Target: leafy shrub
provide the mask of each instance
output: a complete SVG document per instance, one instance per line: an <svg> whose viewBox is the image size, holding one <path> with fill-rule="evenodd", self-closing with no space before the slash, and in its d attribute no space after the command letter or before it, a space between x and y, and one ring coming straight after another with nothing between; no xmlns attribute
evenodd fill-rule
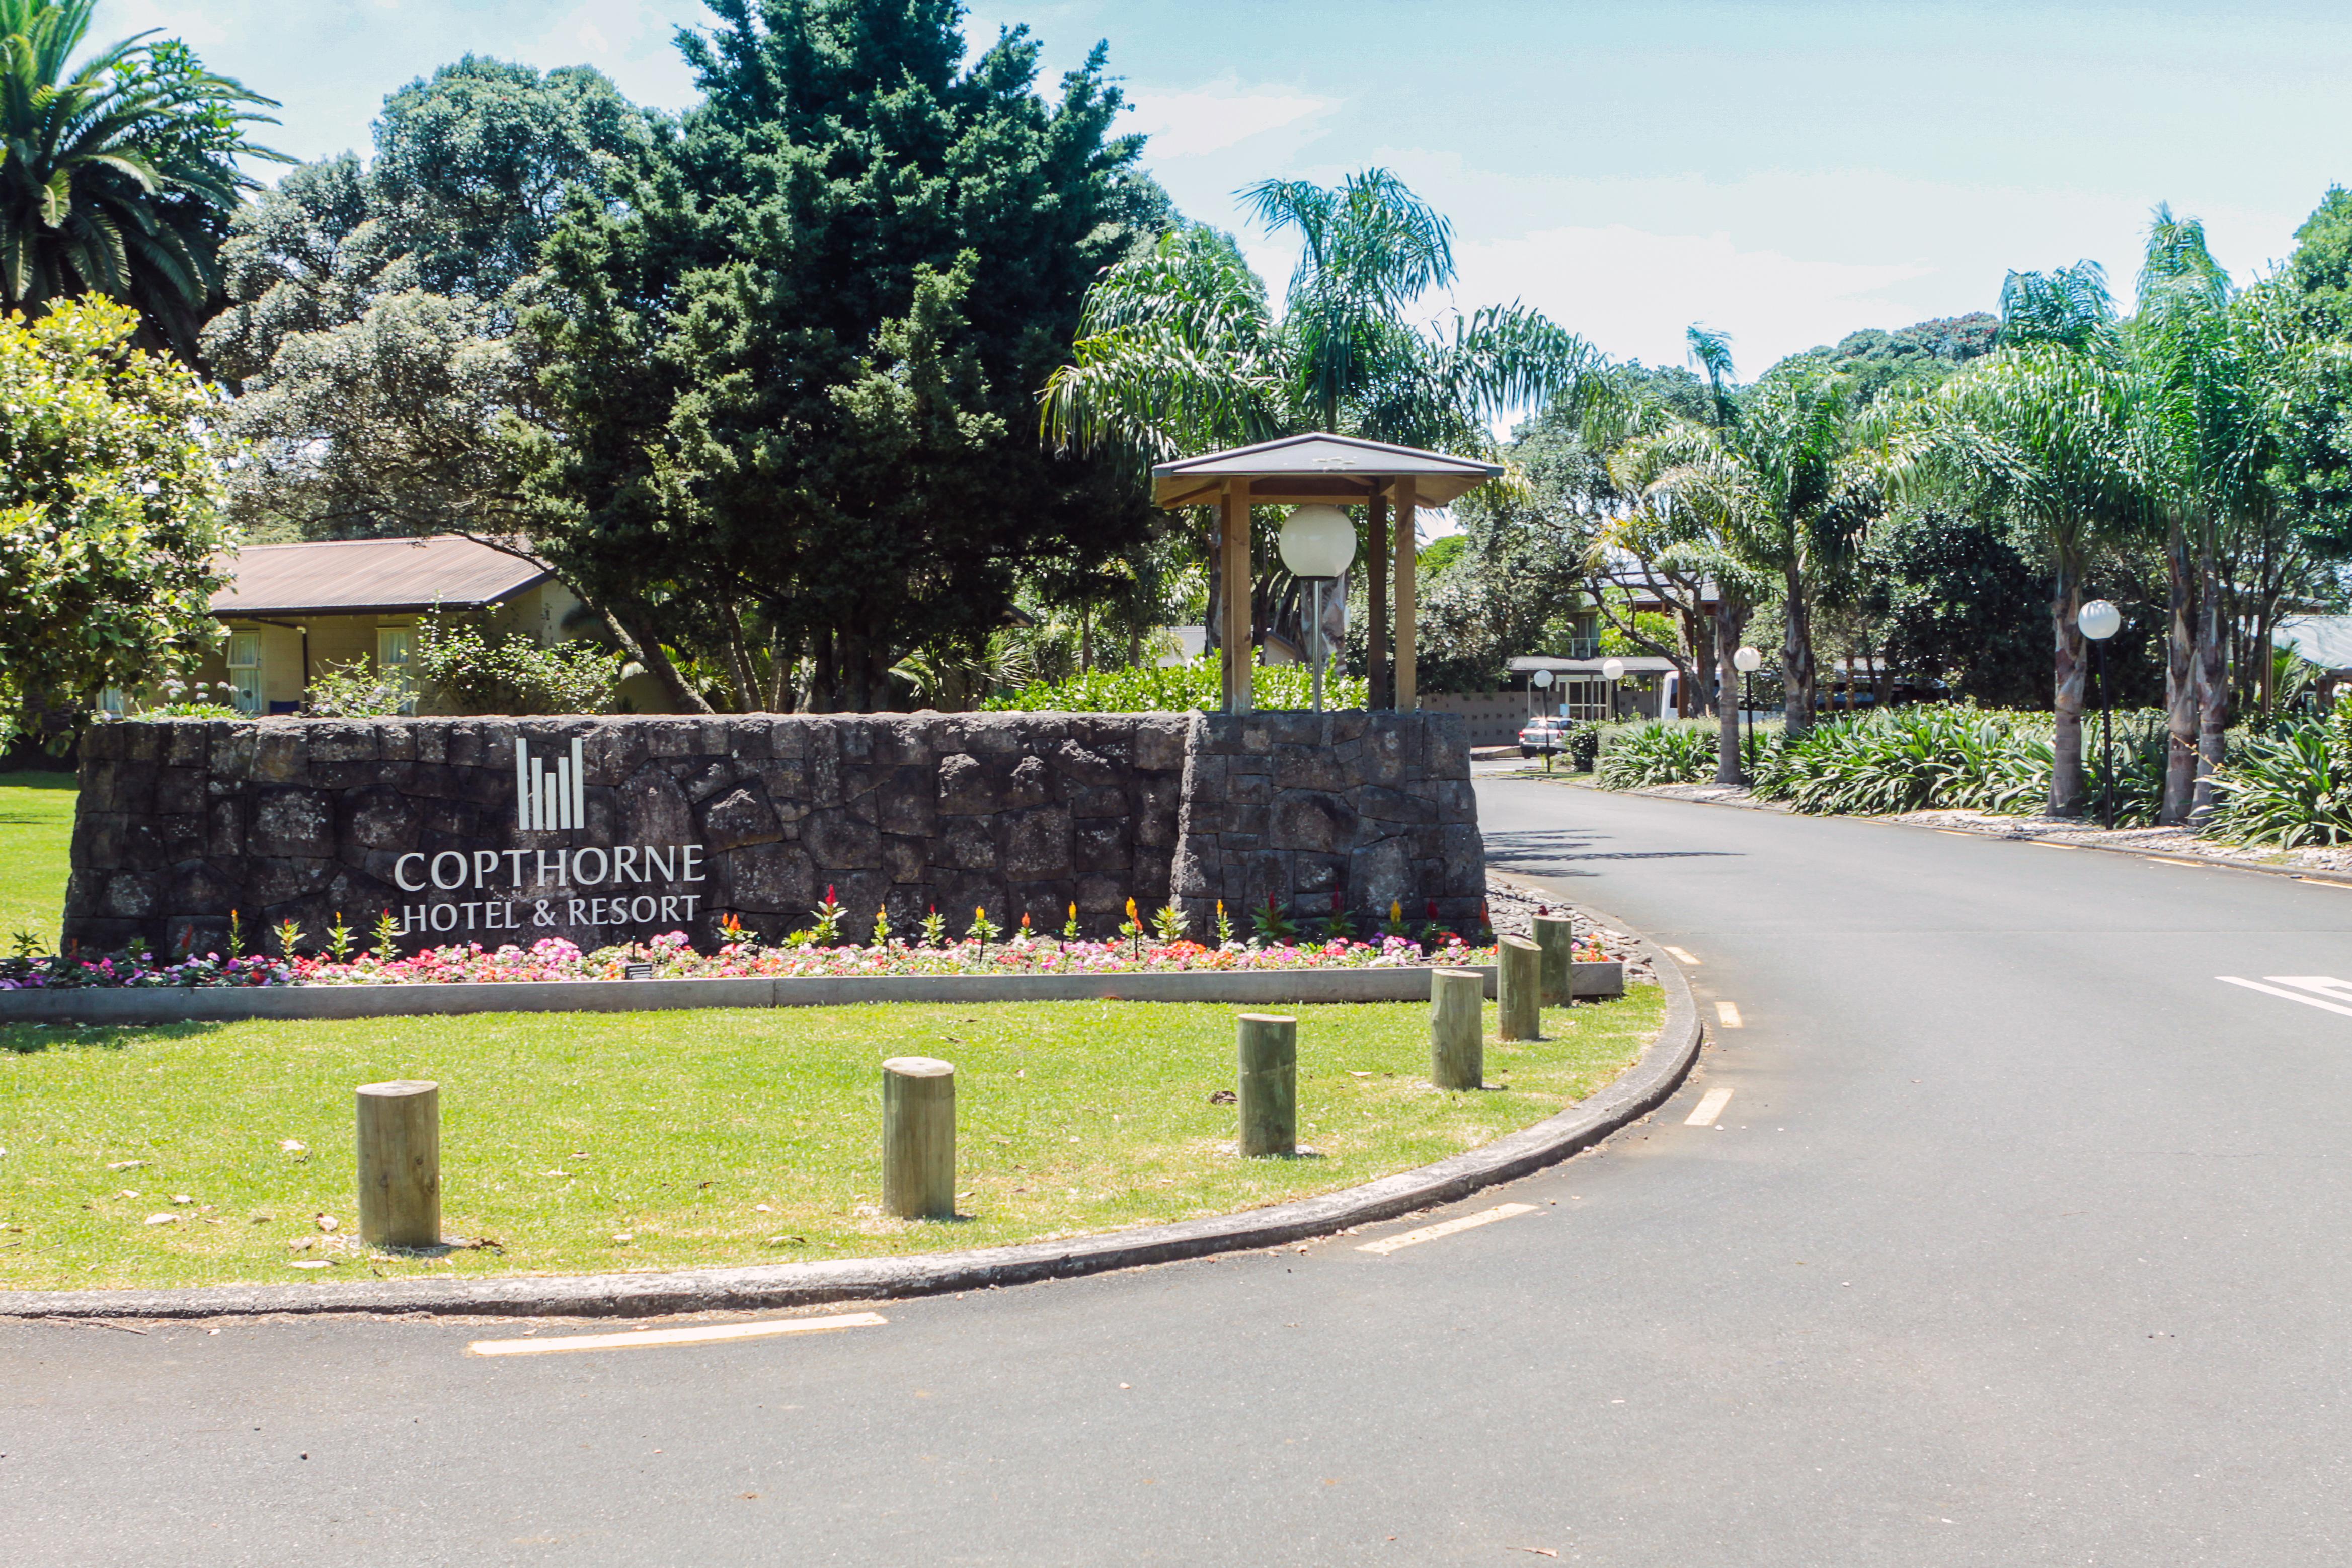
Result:
<svg viewBox="0 0 2352 1568"><path fill-rule="evenodd" d="M306 710L314 716L352 718L385 717L399 714L411 701L410 689L404 678L373 673L365 658L356 657L343 665L322 665L312 676L306 700Z"/></svg>
<svg viewBox="0 0 2352 1568"><path fill-rule="evenodd" d="M982 703L983 710L1035 710L1100 712L1213 710L1223 700L1219 657L1212 651L1184 665L1166 668L1143 666L1090 671L1059 682L1039 681ZM1253 699L1258 709L1301 710L1312 707L1312 671L1307 666L1255 666L1253 673ZM1325 705L1332 709L1360 709L1369 706L1369 685L1363 678L1326 673Z"/></svg>
<svg viewBox="0 0 2352 1568"><path fill-rule="evenodd" d="M1576 772L1592 772L1596 765L1602 729L1597 721L1582 721L1570 725L1566 731L1565 753L1570 770Z"/></svg>
<svg viewBox="0 0 2352 1568"><path fill-rule="evenodd" d="M1655 721L1621 728L1600 748L1594 768L1596 784L1612 790L1711 781L1717 772L1719 734L1714 723L1681 723Z"/></svg>
<svg viewBox="0 0 2352 1568"><path fill-rule="evenodd" d="M420 680L435 687L458 711L509 714L602 712L610 710L617 698L623 663L619 655L589 639L571 639L547 647L528 635L510 631L485 633L478 626L450 622L437 613L425 620L416 642L412 668Z"/></svg>
<svg viewBox="0 0 2352 1568"><path fill-rule="evenodd" d="M1932 808L2028 814L2046 799L2053 757L2047 716L1924 705L1826 720L1792 740L1785 738L1758 761L1755 792L1809 814L1882 815Z"/></svg>
<svg viewBox="0 0 2352 1568"><path fill-rule="evenodd" d="M2272 844L2283 848L2352 842L2352 704L2340 704L2327 720L2299 718L2284 721L2269 735L2247 741L2215 776L2216 807L2204 830L2209 837L2250 844Z"/></svg>

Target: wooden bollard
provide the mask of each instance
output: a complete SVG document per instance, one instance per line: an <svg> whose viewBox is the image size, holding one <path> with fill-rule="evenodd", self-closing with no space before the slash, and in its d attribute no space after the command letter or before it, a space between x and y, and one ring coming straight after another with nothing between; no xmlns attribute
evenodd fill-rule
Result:
<svg viewBox="0 0 2352 1568"><path fill-rule="evenodd" d="M883 1184L885 1211L901 1218L953 1218L955 1212L955 1095L953 1065L935 1058L910 1057L887 1059L883 1065Z"/></svg>
<svg viewBox="0 0 2352 1568"><path fill-rule="evenodd" d="M1475 971L1441 969L1431 972L1431 1080L1439 1089L1474 1090L1483 1087L1483 1040L1485 977Z"/></svg>
<svg viewBox="0 0 2352 1568"><path fill-rule="evenodd" d="M441 1244L441 1189L438 1156L438 1084L430 1081L397 1080L360 1086L356 1091L356 1131L360 1228L362 1240L372 1246L405 1248L433 1247Z"/></svg>
<svg viewBox="0 0 2352 1568"><path fill-rule="evenodd" d="M1296 1019L1292 1016L1241 1014L1237 1028L1237 1108L1240 1126L1239 1151L1244 1157L1288 1156L1296 1153L1297 1104L1296 1076Z"/></svg>
<svg viewBox="0 0 2352 1568"><path fill-rule="evenodd" d="M1498 1038L1505 1040L1533 1040L1540 1037L1541 1004L1540 977L1541 950L1529 939L1507 935L1498 938Z"/></svg>
<svg viewBox="0 0 2352 1568"><path fill-rule="evenodd" d="M1573 929L1571 920L1563 916L1537 915L1533 921L1534 938L1541 952L1540 973L1540 1000L1545 1006L1565 1006L1572 1004L1573 962Z"/></svg>

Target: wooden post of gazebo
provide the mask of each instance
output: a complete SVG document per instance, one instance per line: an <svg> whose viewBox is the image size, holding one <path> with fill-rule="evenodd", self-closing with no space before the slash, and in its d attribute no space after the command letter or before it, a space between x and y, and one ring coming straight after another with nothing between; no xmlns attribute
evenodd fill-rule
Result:
<svg viewBox="0 0 2352 1568"><path fill-rule="evenodd" d="M1417 706L1414 512L1421 506L1444 506L1503 472L1496 466L1421 450L1331 435L1311 434L1159 465L1154 469L1154 502L1164 509L1214 505L1220 510L1219 565L1223 601L1216 608L1222 649L1223 706L1225 712L1247 712L1253 704L1251 507L1257 505L1327 504L1367 507L1372 519L1368 647L1376 673L1385 650L1384 549L1378 521L1385 501L1393 513L1394 678L1384 702L1375 672L1373 705L1410 710Z"/></svg>

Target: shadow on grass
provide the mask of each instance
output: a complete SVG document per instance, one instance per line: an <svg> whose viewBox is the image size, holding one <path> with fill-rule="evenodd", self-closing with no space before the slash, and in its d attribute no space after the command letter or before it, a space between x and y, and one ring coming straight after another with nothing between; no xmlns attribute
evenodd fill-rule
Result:
<svg viewBox="0 0 2352 1568"><path fill-rule="evenodd" d="M220 1021L187 1021L149 1026L21 1023L0 1025L0 1051L23 1056L58 1049L121 1049L145 1042L199 1037L227 1026Z"/></svg>

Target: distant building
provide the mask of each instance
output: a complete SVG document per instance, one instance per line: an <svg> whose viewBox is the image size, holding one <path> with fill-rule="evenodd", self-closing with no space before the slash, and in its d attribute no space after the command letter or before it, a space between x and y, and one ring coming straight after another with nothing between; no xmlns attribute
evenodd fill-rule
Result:
<svg viewBox="0 0 2352 1568"><path fill-rule="evenodd" d="M479 616L551 644L563 637L564 621L582 603L543 563L456 535L247 546L231 563L228 584L212 597L210 610L227 634L194 676L208 689L226 683L234 707L256 716L296 712L320 670L359 663L376 675L404 674L414 657L418 626L433 611ZM432 693L423 692L420 704L430 710Z"/></svg>

